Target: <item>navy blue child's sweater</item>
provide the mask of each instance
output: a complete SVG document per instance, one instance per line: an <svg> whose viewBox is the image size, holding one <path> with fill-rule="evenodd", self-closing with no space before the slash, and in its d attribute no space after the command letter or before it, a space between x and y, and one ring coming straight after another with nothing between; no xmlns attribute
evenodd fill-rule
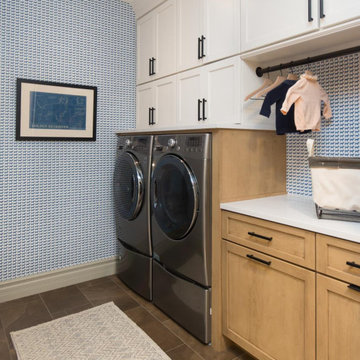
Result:
<svg viewBox="0 0 360 360"><path fill-rule="evenodd" d="M276 134L281 135L288 133L292 133L297 132L294 121L294 106L293 104L285 116L283 115L280 110L285 99L288 89L292 86L298 81L295 80L286 80L275 88L268 92L265 98L261 109L260 114L264 116L269 117L271 113L271 105L276 102Z"/></svg>

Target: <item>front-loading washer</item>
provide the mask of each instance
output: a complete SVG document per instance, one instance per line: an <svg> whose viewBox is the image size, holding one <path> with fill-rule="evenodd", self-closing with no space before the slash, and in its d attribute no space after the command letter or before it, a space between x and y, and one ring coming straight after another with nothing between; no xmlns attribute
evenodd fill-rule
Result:
<svg viewBox="0 0 360 360"><path fill-rule="evenodd" d="M154 137L153 152L153 160L151 180L151 226L154 258L153 269L153 302L161 309L191 333L205 343L210 343L211 295L211 134L205 133L193 134L159 135Z"/></svg>
<svg viewBox="0 0 360 360"><path fill-rule="evenodd" d="M149 195L150 179L151 159L153 136L149 135L133 136L127 136L118 136L116 162L114 174L114 194L115 212L116 232L119 243L119 268L118 277L132 289L148 300L152 300L152 249L150 229L150 202Z"/></svg>

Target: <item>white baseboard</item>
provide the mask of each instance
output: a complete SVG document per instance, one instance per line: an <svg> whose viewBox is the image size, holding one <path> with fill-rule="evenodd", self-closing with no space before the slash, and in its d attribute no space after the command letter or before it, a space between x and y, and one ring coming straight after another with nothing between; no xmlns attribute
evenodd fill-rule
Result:
<svg viewBox="0 0 360 360"><path fill-rule="evenodd" d="M44 292L94 279L112 275L117 273L118 257L113 257L98 261L83 264L43 273L33 275L26 277L0 282L0 303L11 300Z"/></svg>

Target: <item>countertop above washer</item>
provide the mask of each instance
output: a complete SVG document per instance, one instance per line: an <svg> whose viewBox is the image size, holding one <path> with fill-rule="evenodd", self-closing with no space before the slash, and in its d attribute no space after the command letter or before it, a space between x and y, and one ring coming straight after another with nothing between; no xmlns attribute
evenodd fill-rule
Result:
<svg viewBox="0 0 360 360"><path fill-rule="evenodd" d="M316 215L315 206L312 198L295 195L282 195L277 196L225 203L221 203L221 209L237 213L275 222L311 231L360 243L360 223L355 222L339 221L334 220L318 219Z"/></svg>

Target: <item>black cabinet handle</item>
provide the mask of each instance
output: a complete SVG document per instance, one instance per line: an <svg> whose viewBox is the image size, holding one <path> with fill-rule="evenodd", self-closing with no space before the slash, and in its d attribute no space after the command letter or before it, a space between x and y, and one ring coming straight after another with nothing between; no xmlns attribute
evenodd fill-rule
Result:
<svg viewBox="0 0 360 360"><path fill-rule="evenodd" d="M320 0L320 18L324 18L325 17L324 10L324 4L323 0Z"/></svg>
<svg viewBox="0 0 360 360"><path fill-rule="evenodd" d="M348 287L349 288L358 292L360 292L360 286L358 286L353 284L349 284Z"/></svg>
<svg viewBox="0 0 360 360"><path fill-rule="evenodd" d="M153 59L149 58L149 76L153 75L152 74L152 60Z"/></svg>
<svg viewBox="0 0 360 360"><path fill-rule="evenodd" d="M151 74L151 75L155 75L155 66L154 68L155 60L157 60L153 57L150 59L152 60L151 65L152 63Z"/></svg>
<svg viewBox="0 0 360 360"><path fill-rule="evenodd" d="M201 58L205 57L206 56L204 52L204 40L206 39L202 34L201 39Z"/></svg>
<svg viewBox="0 0 360 360"><path fill-rule="evenodd" d="M198 59L201 59L201 39L202 38L198 37Z"/></svg>
<svg viewBox="0 0 360 360"><path fill-rule="evenodd" d="M202 120L206 120L207 118L205 115L205 105L207 101L204 97L203 99L202 104L203 117Z"/></svg>
<svg viewBox="0 0 360 360"><path fill-rule="evenodd" d="M248 254L246 256L251 259L262 263L269 266L270 264L271 266L271 261L266 261L256 257L254 255Z"/></svg>
<svg viewBox="0 0 360 360"><path fill-rule="evenodd" d="M312 0L308 0L308 22L312 22L313 21L312 14Z"/></svg>
<svg viewBox="0 0 360 360"><path fill-rule="evenodd" d="M202 102L199 98L198 101L198 121L202 120L201 115L201 106Z"/></svg>
<svg viewBox="0 0 360 360"><path fill-rule="evenodd" d="M272 237L269 237L257 234L253 232L248 232L248 236L249 235L260 238L266 240L271 241L272 239Z"/></svg>
<svg viewBox="0 0 360 360"><path fill-rule="evenodd" d="M151 120L152 108L147 109L149 110L149 114L148 117L149 117L148 121L149 125L153 125L152 124Z"/></svg>
<svg viewBox="0 0 360 360"><path fill-rule="evenodd" d="M355 263L354 261L350 262L351 261L347 261L346 264L350 266L355 267L360 269L360 265Z"/></svg>
<svg viewBox="0 0 360 360"><path fill-rule="evenodd" d="M154 115L155 108L153 106L151 109L151 124L154 125L155 124Z"/></svg>

